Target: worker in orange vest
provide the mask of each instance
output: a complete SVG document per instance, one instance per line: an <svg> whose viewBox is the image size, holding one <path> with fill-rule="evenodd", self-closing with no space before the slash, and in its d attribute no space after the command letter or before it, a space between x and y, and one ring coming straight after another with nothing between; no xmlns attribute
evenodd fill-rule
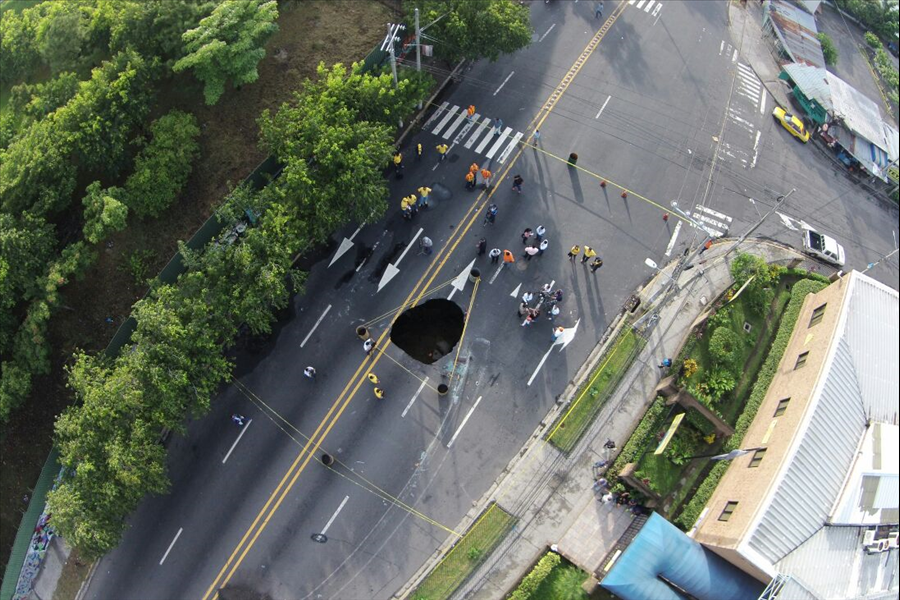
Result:
<svg viewBox="0 0 900 600"><path fill-rule="evenodd" d="M515 262L515 258L513 253L509 250L504 250L503 255L503 259L504 263L513 263Z"/></svg>
<svg viewBox="0 0 900 600"><path fill-rule="evenodd" d="M492 174L487 168L481 170L481 174L484 181L485 188L486 186L487 188L490 184L490 179L492 175Z"/></svg>
<svg viewBox="0 0 900 600"><path fill-rule="evenodd" d="M475 177L474 172L470 171L465 175L466 183L466 189L471 189L475 187Z"/></svg>
<svg viewBox="0 0 900 600"><path fill-rule="evenodd" d="M471 123L474 119L475 111L475 109L474 105L470 105L467 110L468 119Z"/></svg>

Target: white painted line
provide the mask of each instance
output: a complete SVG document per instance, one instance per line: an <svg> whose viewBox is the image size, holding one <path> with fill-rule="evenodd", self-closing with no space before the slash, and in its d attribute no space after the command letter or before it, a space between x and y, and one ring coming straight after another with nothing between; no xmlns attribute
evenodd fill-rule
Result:
<svg viewBox="0 0 900 600"><path fill-rule="evenodd" d="M753 149L753 157L751 161L750 168L754 168L757 162L758 156L758 150L761 133L761 131L757 130L754 144Z"/></svg>
<svg viewBox="0 0 900 600"><path fill-rule="evenodd" d="M798 228L793 225L793 219L781 213L776 211L776 214L778 214L782 221L784 225L788 228L793 231L798 231Z"/></svg>
<svg viewBox="0 0 900 600"><path fill-rule="evenodd" d="M517 146L517 145L523 136L523 132L517 132L507 147L503 151L498 159L498 164L504 164L506 160L511 153Z"/></svg>
<svg viewBox="0 0 900 600"><path fill-rule="evenodd" d="M399 258L393 263L395 267L401 262L409 250L413 245L421 234L423 233L424 229L420 228L407 246L401 254Z"/></svg>
<svg viewBox="0 0 900 600"><path fill-rule="evenodd" d="M477 407L481 400L483 396L479 396L478 398L467 414L447 445L448 450L452 446L455 440Z"/></svg>
<svg viewBox="0 0 900 600"><path fill-rule="evenodd" d="M647 13L649 13L652 6L654 5L655 1L656 0L649 0L649 1L645 9L643 10Z"/></svg>
<svg viewBox="0 0 900 600"><path fill-rule="evenodd" d="M555 23L550 26L550 28L539 38L538 43L542 42L543 40L550 32L555 27Z"/></svg>
<svg viewBox="0 0 900 600"><path fill-rule="evenodd" d="M656 5L656 7L653 12L653 16L657 16L657 20L655 22L654 20L654 25L658 22L659 18L658 16L660 12L662 7L662 3L661 2Z"/></svg>
<svg viewBox="0 0 900 600"><path fill-rule="evenodd" d="M483 131L487 129L488 123L486 118L485 120L481 121L478 128L474 134L470 136L464 146L468 150L473 144Z"/></svg>
<svg viewBox="0 0 900 600"><path fill-rule="evenodd" d="M716 211L704 206L699 204L695 205L696 209L711 215L716 218L724 220L731 224L733 219L727 215Z"/></svg>
<svg viewBox="0 0 900 600"><path fill-rule="evenodd" d="M727 224L705 216L700 213L693 213L693 217L698 220L725 231L729 228Z"/></svg>
<svg viewBox="0 0 900 600"><path fill-rule="evenodd" d="M737 62L739 56L738 51L735 47L735 49L732 58L732 62Z"/></svg>
<svg viewBox="0 0 900 600"><path fill-rule="evenodd" d="M475 152L480 154L492 139L492 135L488 134L484 138L475 149ZM487 120L484 122L487 123Z"/></svg>
<svg viewBox="0 0 900 600"><path fill-rule="evenodd" d="M519 292L521 288L522 284L520 282L517 286L510 295L510 296L514 298L518 298Z"/></svg>
<svg viewBox="0 0 900 600"><path fill-rule="evenodd" d="M252 419L249 419L245 425L241 427L241 431L240 433L224 458L223 458L222 463L223 465L227 461L233 451L241 439L248 429L251 423L252 423Z"/></svg>
<svg viewBox="0 0 900 600"><path fill-rule="evenodd" d="M763 87L761 94L759 105L760 109L760 114L764 114L765 112L767 97L767 90Z"/></svg>
<svg viewBox="0 0 900 600"><path fill-rule="evenodd" d="M429 378L426 376L413 396L409 403L401 414L401 418L405 418L405 417L425 386Z"/></svg>
<svg viewBox="0 0 900 600"><path fill-rule="evenodd" d="M636 0L629 0L628 3L629 5L633 5L634 4Z"/></svg>
<svg viewBox="0 0 900 600"><path fill-rule="evenodd" d="M676 224L673 232L665 252L665 256L670 256L673 248L675 244L680 231L680 229L683 223L680 219Z"/></svg>
<svg viewBox="0 0 900 600"><path fill-rule="evenodd" d="M721 40L719 54L721 56L724 50L725 42L724 40Z"/></svg>
<svg viewBox="0 0 900 600"><path fill-rule="evenodd" d="M503 144L508 136L512 131L511 127L506 127L504 131L498 136L494 136L497 140L495 144L491 148L485 156L488 159L492 159L495 154Z"/></svg>
<svg viewBox="0 0 900 600"><path fill-rule="evenodd" d="M324 535L330 527L349 499L349 496L345 496L345 497L335 512L331 517L323 529L319 533Z"/></svg>
<svg viewBox="0 0 900 600"><path fill-rule="evenodd" d="M607 99L606 99L595 117L595 119L599 118L599 117L605 108L611 98L611 95L608 95Z"/></svg>
<svg viewBox="0 0 900 600"><path fill-rule="evenodd" d="M553 343L547 351L540 361L536 368L527 382L527 386L530 386L540 370L544 364L546 360L553 348L557 344Z"/></svg>
<svg viewBox="0 0 900 600"><path fill-rule="evenodd" d="M300 345L302 349L306 343L313 333L330 310L332 306L329 304L314 325L310 331L303 340Z"/></svg>
<svg viewBox="0 0 900 600"><path fill-rule="evenodd" d="M754 76L753 80L752 78L742 75L740 82L741 88L748 90L752 92L757 96L762 85L756 81Z"/></svg>
<svg viewBox="0 0 900 600"><path fill-rule="evenodd" d="M454 115L459 107L458 105L454 105L451 109L449 109L443 118L438 124L432 131L433 134L437 135L438 133ZM465 111L462 112L465 114Z"/></svg>
<svg viewBox="0 0 900 600"><path fill-rule="evenodd" d="M755 73L752 68L747 65L743 63L737 63L738 69L743 73L752 78L756 78Z"/></svg>
<svg viewBox="0 0 900 600"><path fill-rule="evenodd" d="M170 544L168 548L159 563L161 565L163 564L171 550L180 536L184 528L179 528L178 532Z"/></svg>
<svg viewBox="0 0 900 600"><path fill-rule="evenodd" d="M515 71L511 71L510 73L495 91L492 96L496 96L500 91L513 75L514 75Z"/></svg>
<svg viewBox="0 0 900 600"><path fill-rule="evenodd" d="M489 281L489 284L493 284L500 272L503 268L506 263L501 263L498 267L494 274Z"/></svg>
<svg viewBox="0 0 900 600"><path fill-rule="evenodd" d="M467 116L465 112L462 112L457 118L445 131L441 137L446 140L452 136L454 132L463 122L467 120ZM477 120L479 115L475 113L474 119Z"/></svg>
<svg viewBox="0 0 900 600"><path fill-rule="evenodd" d="M644 4L645 4L646 0L640 0L636 6L637 9L641 9Z"/></svg>
<svg viewBox="0 0 900 600"><path fill-rule="evenodd" d="M425 130L427 130L433 121L446 110L448 105L448 101L444 101L438 109L431 115L422 128Z"/></svg>

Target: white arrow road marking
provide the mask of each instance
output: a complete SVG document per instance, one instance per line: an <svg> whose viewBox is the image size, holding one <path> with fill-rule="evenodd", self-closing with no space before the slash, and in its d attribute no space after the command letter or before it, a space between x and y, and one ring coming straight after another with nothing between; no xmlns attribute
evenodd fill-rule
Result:
<svg viewBox="0 0 900 600"><path fill-rule="evenodd" d="M451 300L457 291L462 291L465 287L470 271L474 267L475 259L472 259L468 266L450 283L453 288L447 299Z"/></svg>
<svg viewBox="0 0 900 600"><path fill-rule="evenodd" d="M682 225L682 221L680 219L676 224L668 245L665 252L665 256L670 256L675 243L680 231Z"/></svg>
<svg viewBox="0 0 900 600"><path fill-rule="evenodd" d="M222 465L226 462L237 445L240 441L243 436L249 428L249 427L252 422L251 418L241 429L240 433L226 455L222 461Z"/></svg>
<svg viewBox="0 0 900 600"><path fill-rule="evenodd" d="M784 225L788 228L793 231L798 231L798 229L793 223L793 219L781 213L776 211L776 213L781 219Z"/></svg>
<svg viewBox="0 0 900 600"><path fill-rule="evenodd" d="M450 441L447 445L448 450L452 446L455 440L477 407L483 397L480 395L474 404L466 415L459 427L452 437Z"/></svg>
<svg viewBox="0 0 900 600"><path fill-rule="evenodd" d="M389 263L379 283L376 293L378 292L400 272L397 266L403 259L409 250L423 232L423 228L420 228L395 263Z"/></svg>
<svg viewBox="0 0 900 600"><path fill-rule="evenodd" d="M306 343L311 336L332 307L333 305L329 304L314 325L310 331L303 340L300 345L302 349Z"/></svg>
<svg viewBox="0 0 900 600"><path fill-rule="evenodd" d="M519 292L522 285L520 282L517 286L510 295L510 296L514 298L518 298Z"/></svg>
<svg viewBox="0 0 900 600"><path fill-rule="evenodd" d="M527 386L530 386L536 377L554 347L560 345L560 352L573 340L578 328L580 322L580 318L572 328L565 328L562 334L554 340L550 347L540 361L527 383Z"/></svg>
<svg viewBox="0 0 900 600"><path fill-rule="evenodd" d="M330 527L349 499L349 496L345 496L345 497L335 512L331 517L323 529L319 533L324 535Z"/></svg>
<svg viewBox="0 0 900 600"><path fill-rule="evenodd" d="M354 245L352 241L361 229L362 224L349 238L344 238L334 256L330 262L328 267L332 266L336 261Z"/></svg>
<svg viewBox="0 0 900 600"><path fill-rule="evenodd" d="M493 96L496 96L508 81L513 75L515 71L511 71L510 73L504 80L493 94Z"/></svg>
<svg viewBox="0 0 900 600"><path fill-rule="evenodd" d="M179 528L179 530L174 538L170 544L164 555L158 564L162 565L172 548L175 544L177 540L180 536L184 528Z"/></svg>
<svg viewBox="0 0 900 600"><path fill-rule="evenodd" d="M409 403L404 410L401 415L402 418L404 418L418 397L428 381L428 377L426 376L413 396Z"/></svg>

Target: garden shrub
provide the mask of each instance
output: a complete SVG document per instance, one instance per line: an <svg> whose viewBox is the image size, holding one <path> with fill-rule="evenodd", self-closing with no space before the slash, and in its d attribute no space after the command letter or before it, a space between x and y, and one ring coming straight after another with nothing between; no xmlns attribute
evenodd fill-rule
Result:
<svg viewBox="0 0 900 600"><path fill-rule="evenodd" d="M709 394L716 398L721 399L721 397L735 388L736 382L734 374L726 368L716 367L710 372L705 381Z"/></svg>
<svg viewBox="0 0 900 600"><path fill-rule="evenodd" d="M724 370L732 373L740 368L739 361L741 357L740 353L740 349L742 342L740 336L729 327L725 326L720 326L713 331L709 341L709 351L714 365L718 367L720 371Z"/></svg>
<svg viewBox="0 0 900 600"><path fill-rule="evenodd" d="M671 462L679 466L687 463L689 458L696 455L701 452L706 444L701 433L695 429L685 420L680 427L669 443L664 454Z"/></svg>
<svg viewBox="0 0 900 600"><path fill-rule="evenodd" d="M648 440L655 438L656 433L660 419L667 408L664 398L658 396L651 405L614 462L607 471L609 480L613 480L626 464L636 461L645 449Z"/></svg>
<svg viewBox="0 0 900 600"><path fill-rule="evenodd" d="M876 35L871 32L867 31L864 36L866 42L871 48L876 49L881 47L882 43Z"/></svg>
<svg viewBox="0 0 900 600"><path fill-rule="evenodd" d="M838 61L838 54L837 49L830 37L825 32L819 32L816 36L821 45L826 64L830 66L836 65Z"/></svg>
<svg viewBox="0 0 900 600"><path fill-rule="evenodd" d="M543 581L560 562L560 556L553 552L548 552L524 578L517 588L509 597L510 600L527 600L537 589Z"/></svg>
<svg viewBox="0 0 900 600"><path fill-rule="evenodd" d="M738 289L752 277L754 278L741 293L746 296L748 307L758 315L765 315L774 296L773 290L784 270L783 266L767 263L760 257L742 252L734 260L731 265L731 275Z"/></svg>
<svg viewBox="0 0 900 600"><path fill-rule="evenodd" d="M804 279L796 283L792 290L791 298L785 310L777 333L748 400L735 426L735 433L727 439L722 449L723 453L739 448L748 429L756 415L774 377L791 336L805 297L810 293L815 293L826 287L826 283L811 279ZM684 507L673 523L685 531L691 528L710 498L729 465L729 461L721 461L714 466L696 491L692 499Z"/></svg>

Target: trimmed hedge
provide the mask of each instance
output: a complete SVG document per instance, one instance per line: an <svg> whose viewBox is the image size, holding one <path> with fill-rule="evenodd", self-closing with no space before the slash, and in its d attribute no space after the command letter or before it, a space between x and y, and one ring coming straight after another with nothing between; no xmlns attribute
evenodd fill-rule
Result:
<svg viewBox="0 0 900 600"><path fill-rule="evenodd" d="M765 362L759 372L756 382L745 407L735 426L735 433L726 440L722 450L723 454L739 448L748 429L756 415L774 377L792 334L804 300L808 294L817 292L826 287L828 283L810 279L806 279L797 282L793 287L790 300L783 316L777 333ZM729 461L722 461L715 465L698 488L691 501L687 503L677 518L672 522L686 532L692 527L710 498L729 465Z"/></svg>
<svg viewBox="0 0 900 600"><path fill-rule="evenodd" d="M560 556L553 552L548 552L524 578L515 591L509 596L509 600L528 600L540 585L560 562Z"/></svg>
<svg viewBox="0 0 900 600"><path fill-rule="evenodd" d="M607 471L607 477L610 481L614 480L625 465L638 459L646 446L647 440L655 437L660 418L667 409L664 397L658 396L651 405L614 462Z"/></svg>

